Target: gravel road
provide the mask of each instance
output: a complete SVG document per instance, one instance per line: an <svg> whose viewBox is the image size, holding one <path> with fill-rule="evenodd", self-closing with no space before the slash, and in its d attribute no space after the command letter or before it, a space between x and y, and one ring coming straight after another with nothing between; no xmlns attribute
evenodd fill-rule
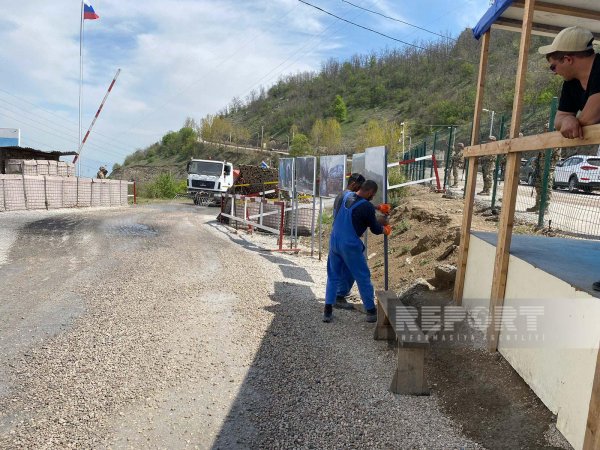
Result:
<svg viewBox="0 0 600 450"><path fill-rule="evenodd" d="M359 312L340 311L331 325L320 322L325 282L325 263L306 257L261 252L261 247L274 248L273 239L234 232L214 222L216 209L173 203L121 209L0 214L0 442L2 448L481 448L461 434L457 426L441 412L437 398L396 396L387 391L396 353L384 342L372 340L372 327Z"/></svg>

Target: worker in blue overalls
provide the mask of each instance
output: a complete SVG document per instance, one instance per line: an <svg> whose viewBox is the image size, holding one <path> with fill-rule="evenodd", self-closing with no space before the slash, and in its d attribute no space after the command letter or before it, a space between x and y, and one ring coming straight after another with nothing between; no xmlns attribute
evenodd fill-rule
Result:
<svg viewBox="0 0 600 450"><path fill-rule="evenodd" d="M333 307L336 308L350 310L354 309L354 305L346 300L349 294L355 281L350 272L344 269L340 274L340 282L336 294L336 300ZM347 188L334 199L333 214L334 220L344 197L347 192L357 192L365 181L364 176L358 173L352 173L348 179Z"/></svg>
<svg viewBox="0 0 600 450"><path fill-rule="evenodd" d="M333 306L336 300L336 295L344 274L347 270L356 281L367 315L367 322L374 322L378 319L374 301L374 290L370 277L370 273L364 253L364 246L360 238L368 228L376 235L383 234L389 235L392 229L387 222L387 215L377 219L375 207L370 202L378 190L377 184L371 180L366 180L357 193L349 192L345 194L336 216L331 234L327 270L327 281L323 322L331 322L333 315Z"/></svg>

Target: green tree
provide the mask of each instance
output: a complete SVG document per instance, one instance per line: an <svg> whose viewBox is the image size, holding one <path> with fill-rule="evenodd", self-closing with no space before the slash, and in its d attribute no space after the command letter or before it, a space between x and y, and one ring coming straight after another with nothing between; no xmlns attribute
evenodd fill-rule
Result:
<svg viewBox="0 0 600 450"><path fill-rule="evenodd" d="M346 121L348 116L346 104L343 99L340 95L336 95L333 106L333 114L336 119L340 122Z"/></svg>
<svg viewBox="0 0 600 450"><path fill-rule="evenodd" d="M314 123L311 132L311 141L312 145L318 148L322 143L323 136L324 130L324 124L321 119L317 119Z"/></svg>
<svg viewBox="0 0 600 450"><path fill-rule="evenodd" d="M328 118L325 122L323 126L322 141L322 145L327 148L328 153L337 153L341 148L342 138L341 127L338 121L334 118Z"/></svg>
<svg viewBox="0 0 600 450"><path fill-rule="evenodd" d="M290 149L290 156L303 156L311 154L311 149L308 137L301 133L297 133L294 137L291 144Z"/></svg>

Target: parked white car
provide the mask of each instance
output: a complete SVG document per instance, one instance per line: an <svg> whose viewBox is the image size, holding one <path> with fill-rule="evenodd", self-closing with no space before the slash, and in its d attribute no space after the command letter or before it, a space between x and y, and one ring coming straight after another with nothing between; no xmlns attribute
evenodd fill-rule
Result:
<svg viewBox="0 0 600 450"><path fill-rule="evenodd" d="M579 189L589 192L594 189L600 189L600 157L587 155L574 155L556 164L554 175L554 187L567 187L570 193Z"/></svg>

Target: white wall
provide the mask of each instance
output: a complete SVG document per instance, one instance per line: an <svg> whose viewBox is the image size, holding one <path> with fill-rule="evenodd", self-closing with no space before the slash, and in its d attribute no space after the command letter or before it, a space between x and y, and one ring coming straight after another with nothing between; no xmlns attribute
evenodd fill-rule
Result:
<svg viewBox="0 0 600 450"><path fill-rule="evenodd" d="M575 449L582 449L600 338L600 300L576 289L568 283L553 276L516 257L510 256L504 307L529 306L533 304L543 306L545 318L551 325L544 328L547 340L544 344L520 346L504 341L505 331L500 334L499 351L552 412L557 415L557 427ZM489 306L493 267L495 256L495 247L472 234L466 272L463 304L469 309L479 306Z"/></svg>

